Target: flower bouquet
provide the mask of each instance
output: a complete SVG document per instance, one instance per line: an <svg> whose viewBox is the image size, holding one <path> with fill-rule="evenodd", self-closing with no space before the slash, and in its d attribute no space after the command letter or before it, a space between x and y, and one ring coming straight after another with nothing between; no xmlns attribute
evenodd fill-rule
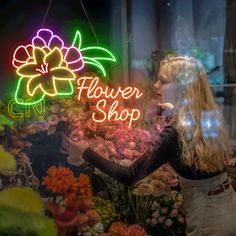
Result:
<svg viewBox="0 0 236 236"><path fill-rule="evenodd" d="M185 226L185 218L183 208L183 198L182 194L177 192L178 191L171 191L170 195L163 195L158 198L153 202L151 206L149 215L146 220L146 227L152 236L153 235L186 235L184 234Z"/></svg>
<svg viewBox="0 0 236 236"><path fill-rule="evenodd" d="M51 194L51 195L45 202L45 207L50 213L53 217L57 226L60 236L69 235L75 232L85 232L92 226L99 222L100 218L97 212L93 208L92 196L92 192L89 179L86 174L81 173L79 177L75 177L73 173L70 169L63 167L57 167L53 166L48 169L48 175L44 177L43 181L42 183Z"/></svg>

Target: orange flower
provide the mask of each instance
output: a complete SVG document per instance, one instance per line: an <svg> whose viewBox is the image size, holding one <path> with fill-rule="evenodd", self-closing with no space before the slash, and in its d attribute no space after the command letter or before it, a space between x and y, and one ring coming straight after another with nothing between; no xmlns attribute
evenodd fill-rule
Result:
<svg viewBox="0 0 236 236"><path fill-rule="evenodd" d="M78 184L80 195L85 196L83 197L91 198L92 194L92 191L90 187L90 181L88 175L82 173L82 175L81 173L78 179Z"/></svg>
<svg viewBox="0 0 236 236"><path fill-rule="evenodd" d="M47 189L52 191L52 192L61 194L65 201L65 202L69 202L74 200L76 199L78 194L79 186L78 178L74 177L73 173L69 168L52 166L52 167L49 168L47 172L48 174L43 180L42 184L46 186Z"/></svg>
<svg viewBox="0 0 236 236"><path fill-rule="evenodd" d="M91 198L92 194L89 177L85 174L80 174L79 178L75 177L73 173L69 168L63 167L58 167L52 166L47 171L48 175L47 176L43 178L43 180L42 184L46 186L47 189L62 196L64 201L67 203L70 203L76 200L81 196L87 198Z"/></svg>

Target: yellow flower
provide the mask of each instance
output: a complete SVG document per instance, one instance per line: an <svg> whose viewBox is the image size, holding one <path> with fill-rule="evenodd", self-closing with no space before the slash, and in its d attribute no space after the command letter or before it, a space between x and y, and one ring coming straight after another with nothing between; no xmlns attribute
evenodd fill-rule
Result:
<svg viewBox="0 0 236 236"><path fill-rule="evenodd" d="M10 175L13 170L15 170L16 166L16 163L14 157L3 149L3 148L0 144L0 174L5 175L5 176Z"/></svg>
<svg viewBox="0 0 236 236"><path fill-rule="evenodd" d="M50 96L54 96L63 94L59 92L66 86L68 82L71 83L70 81L75 79L75 74L71 70L67 68L67 64L63 60L63 56L60 50L56 47L49 52L38 47L33 48L33 58L23 65L17 69L17 73L21 76L27 79L27 91L30 96L34 96L39 90L43 91L45 95L46 94Z"/></svg>

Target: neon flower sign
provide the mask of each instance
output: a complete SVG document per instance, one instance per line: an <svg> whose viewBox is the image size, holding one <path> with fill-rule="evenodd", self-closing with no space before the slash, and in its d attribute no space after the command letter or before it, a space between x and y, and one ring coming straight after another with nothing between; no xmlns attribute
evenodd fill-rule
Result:
<svg viewBox="0 0 236 236"><path fill-rule="evenodd" d="M20 76L15 93L15 102L21 105L33 105L42 101L47 96L51 97L58 96L66 96L74 94L74 89L72 81L76 78L76 73L80 72L84 67L85 64L92 65L98 68L102 72L103 76L106 76L106 71L101 61L107 61L116 62L116 59L110 51L102 47L97 47L99 46L81 48L82 44L82 38L79 31L77 30L71 46L67 47L64 42L59 36L54 34L51 30L43 28L38 30L36 35L32 39L31 44L25 45L21 45L17 47L13 55L12 63L15 68L17 68L16 73Z"/></svg>
<svg viewBox="0 0 236 236"><path fill-rule="evenodd" d="M141 113L139 109L123 109L122 111L118 111L119 104L118 97L120 97L125 100L132 98L139 99L144 95L135 87L131 87L121 88L120 86L116 89L109 89L109 86L104 87L98 86L99 79L96 76L95 78L91 77L83 77L78 79L77 83L78 85L77 90L78 88L78 100L82 100L81 99L82 92L86 92L86 97L89 99L100 99L96 105L97 113L95 112L93 113L92 118L95 122L101 122L114 120L119 122L119 120L124 121L128 120L129 122L128 126L130 129L132 122L138 120L140 117ZM106 108L107 104L107 99L112 99L113 102L109 109L108 113L106 113L104 108ZM98 114L99 118L96 117Z"/></svg>

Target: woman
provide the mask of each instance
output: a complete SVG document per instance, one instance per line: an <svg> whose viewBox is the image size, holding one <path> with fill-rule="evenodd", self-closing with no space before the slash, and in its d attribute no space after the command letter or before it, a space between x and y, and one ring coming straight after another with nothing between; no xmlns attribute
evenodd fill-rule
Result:
<svg viewBox="0 0 236 236"><path fill-rule="evenodd" d="M157 95L163 102L174 105L174 114L171 123L164 129L158 142L155 150L150 157L143 156L135 162L129 167L122 167L108 160L106 160L91 150L85 142L74 143L64 136L63 143L64 153L69 154L69 160L75 163L83 159L120 182L125 184L130 185L140 180L148 175L167 162L171 165L178 174L184 198L184 204L187 224L186 233L189 236L199 236L203 235L222 236L231 236L236 235L236 199L235 194L227 179L226 168L229 158L229 151L227 135L223 123L223 119L215 102L208 83L207 77L202 67L195 59L176 56L169 56L161 62L159 74L159 78L155 85L157 91Z"/></svg>

